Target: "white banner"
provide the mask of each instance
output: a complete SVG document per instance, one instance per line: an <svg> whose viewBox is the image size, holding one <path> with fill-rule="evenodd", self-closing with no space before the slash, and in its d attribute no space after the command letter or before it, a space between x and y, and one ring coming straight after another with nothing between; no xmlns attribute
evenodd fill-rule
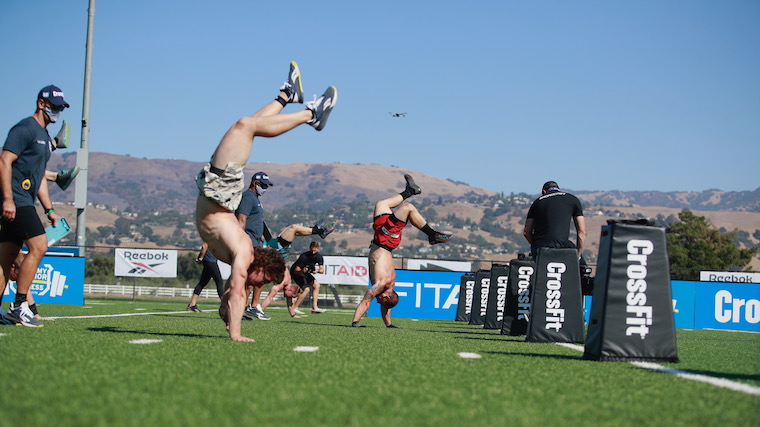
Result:
<svg viewBox="0 0 760 427"><path fill-rule="evenodd" d="M360 285L365 287L369 284L368 261L367 257L352 257L324 256L325 270L325 274L314 274L315 278L322 284Z"/></svg>
<svg viewBox="0 0 760 427"><path fill-rule="evenodd" d="M441 271L464 272L471 272L472 265L471 262L457 261L434 260L422 259L409 259L407 262L407 269L412 270Z"/></svg>
<svg viewBox="0 0 760 427"><path fill-rule="evenodd" d="M146 277L156 278L160 277L167 278L172 278L177 277L177 250L155 250L133 249L123 249L117 248L115 251L115 276Z"/></svg>
<svg viewBox="0 0 760 427"><path fill-rule="evenodd" d="M700 271L700 281L711 282L721 282L744 283L760 283L760 273L748 272L740 272Z"/></svg>

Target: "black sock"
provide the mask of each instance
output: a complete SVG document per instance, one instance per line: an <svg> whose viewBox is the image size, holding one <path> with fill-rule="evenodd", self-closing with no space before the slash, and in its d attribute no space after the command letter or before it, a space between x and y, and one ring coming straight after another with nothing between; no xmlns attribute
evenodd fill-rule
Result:
<svg viewBox="0 0 760 427"><path fill-rule="evenodd" d="M287 99L283 99L283 98L279 96L274 99L281 104L284 108L287 105L288 101Z"/></svg>
<svg viewBox="0 0 760 427"><path fill-rule="evenodd" d="M289 248L292 243L293 242L288 241L283 238L278 236L278 238L277 239L279 244L284 248Z"/></svg>
<svg viewBox="0 0 760 427"><path fill-rule="evenodd" d="M436 231L432 229L429 225L430 224L426 224L425 226L420 229L423 232L428 236L431 237L435 235L436 233Z"/></svg>
<svg viewBox="0 0 760 427"><path fill-rule="evenodd" d="M38 313L36 303L29 305L29 308L34 315L38 315Z"/></svg>
<svg viewBox="0 0 760 427"><path fill-rule="evenodd" d="M23 294L17 293L16 296L14 304L14 307L20 307L27 299L27 294Z"/></svg>
<svg viewBox="0 0 760 427"><path fill-rule="evenodd" d="M410 188L406 188L405 190L400 193L400 194L404 200L405 200L414 195L415 195L414 191Z"/></svg>

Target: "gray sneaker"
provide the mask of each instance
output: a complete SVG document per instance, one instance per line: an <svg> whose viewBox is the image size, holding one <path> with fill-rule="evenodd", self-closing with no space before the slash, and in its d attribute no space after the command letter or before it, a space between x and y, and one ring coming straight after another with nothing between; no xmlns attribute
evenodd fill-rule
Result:
<svg viewBox="0 0 760 427"><path fill-rule="evenodd" d="M290 64L290 71L287 80L279 90L284 91L290 95L287 103L303 103L303 90L300 71L298 65L294 60Z"/></svg>
<svg viewBox="0 0 760 427"><path fill-rule="evenodd" d="M306 108L311 111L313 115L312 119L307 122L318 131L321 131L325 126L328 118L332 110L337 102L338 96L337 90L334 86L330 86L320 97L306 103Z"/></svg>
<svg viewBox="0 0 760 427"><path fill-rule="evenodd" d="M27 302L25 301L18 307L14 307L11 312L6 314L5 318L13 321L16 325L20 324L24 326L31 327L43 327L44 325L40 320L35 319L34 315L29 308Z"/></svg>
<svg viewBox="0 0 760 427"><path fill-rule="evenodd" d="M6 318L7 314L7 312L0 307L0 325L15 325L15 322L11 321L11 320Z"/></svg>
<svg viewBox="0 0 760 427"><path fill-rule="evenodd" d="M245 313L247 316L254 317L260 320L269 320L272 318L266 314L262 311L255 307L249 306L247 307L246 308Z"/></svg>

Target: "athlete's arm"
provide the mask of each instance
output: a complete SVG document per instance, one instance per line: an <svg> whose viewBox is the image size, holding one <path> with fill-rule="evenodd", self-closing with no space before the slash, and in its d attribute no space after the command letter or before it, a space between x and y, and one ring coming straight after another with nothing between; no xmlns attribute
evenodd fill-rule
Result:
<svg viewBox="0 0 760 427"><path fill-rule="evenodd" d="M18 155L4 149L1 155L0 153L0 188L3 196L2 217L10 221L16 218L15 217L16 210L15 203L13 198L11 182L12 178L12 164L18 159Z"/></svg>
<svg viewBox="0 0 760 427"><path fill-rule="evenodd" d="M582 216L577 216L573 218L576 229L577 235L577 239L576 244L579 256L579 258L582 254L586 238L586 234L585 218Z"/></svg>
<svg viewBox="0 0 760 427"><path fill-rule="evenodd" d="M534 219L530 218L527 218L525 222L523 233L524 236L528 242L528 243L532 245L532 241L533 239L532 235L534 226Z"/></svg>

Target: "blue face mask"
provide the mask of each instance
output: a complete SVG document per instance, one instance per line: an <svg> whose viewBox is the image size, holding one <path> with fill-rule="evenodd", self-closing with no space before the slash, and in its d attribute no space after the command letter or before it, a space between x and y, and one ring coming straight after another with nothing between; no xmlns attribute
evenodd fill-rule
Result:
<svg viewBox="0 0 760 427"><path fill-rule="evenodd" d="M51 123L56 123L59 118L61 113L64 110L58 110L56 111L49 107L45 107L43 111L44 111L48 118Z"/></svg>

